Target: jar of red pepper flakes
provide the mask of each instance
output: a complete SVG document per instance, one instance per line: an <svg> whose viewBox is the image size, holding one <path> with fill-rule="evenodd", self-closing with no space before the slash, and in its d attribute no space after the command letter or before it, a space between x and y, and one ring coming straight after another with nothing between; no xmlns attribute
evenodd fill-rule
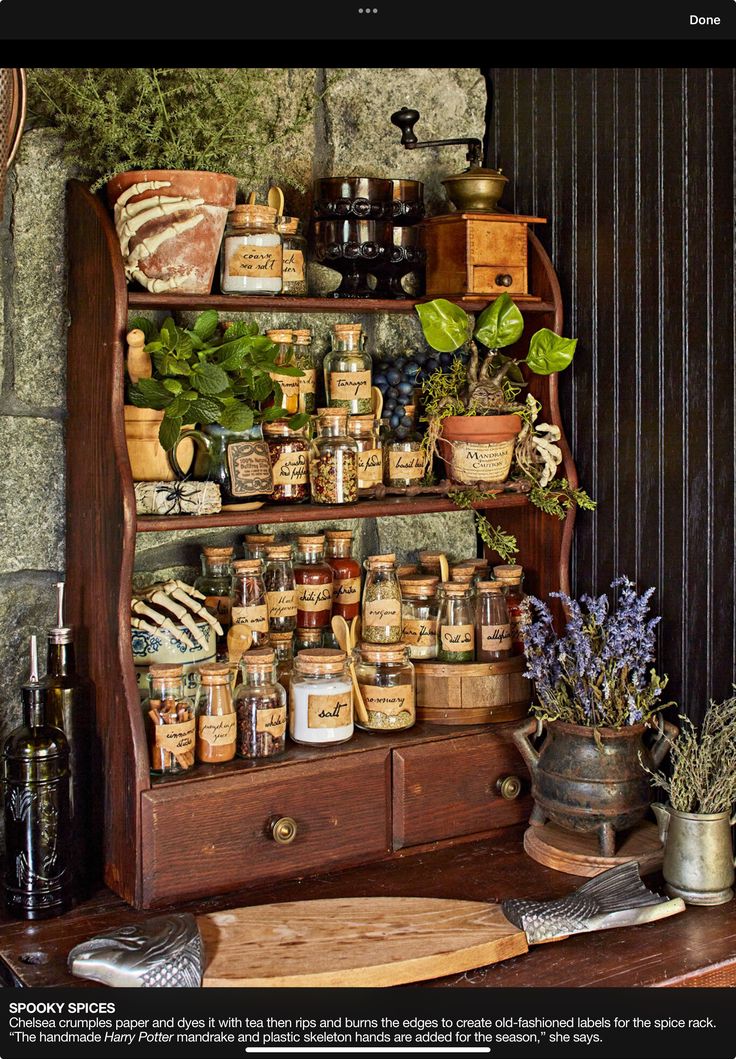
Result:
<svg viewBox="0 0 736 1059"><path fill-rule="evenodd" d="M309 444L302 430L292 430L285 421L278 420L263 425L263 432L268 446L274 484L274 489L269 501L283 503L298 503L306 501L309 496L309 477L308 462Z"/></svg>
<svg viewBox="0 0 736 1059"><path fill-rule="evenodd" d="M328 627L331 619L333 587L333 570L325 560L325 535L301 535L297 537L297 560L294 566L294 577L296 588L297 612L297 629L322 628Z"/></svg>
<svg viewBox="0 0 736 1059"><path fill-rule="evenodd" d="M361 566L352 556L353 532L349 530L329 530L324 533L327 541L327 562L333 570L333 595L332 614L341 616L348 622L360 613L361 587Z"/></svg>

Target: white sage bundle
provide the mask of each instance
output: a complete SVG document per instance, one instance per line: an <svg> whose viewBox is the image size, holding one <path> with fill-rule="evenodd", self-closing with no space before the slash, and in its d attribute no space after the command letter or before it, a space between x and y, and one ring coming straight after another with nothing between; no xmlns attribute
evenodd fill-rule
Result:
<svg viewBox="0 0 736 1059"><path fill-rule="evenodd" d="M135 484L136 510L138 515L204 515L218 513L222 509L220 486L216 482L183 481L161 482L139 482Z"/></svg>

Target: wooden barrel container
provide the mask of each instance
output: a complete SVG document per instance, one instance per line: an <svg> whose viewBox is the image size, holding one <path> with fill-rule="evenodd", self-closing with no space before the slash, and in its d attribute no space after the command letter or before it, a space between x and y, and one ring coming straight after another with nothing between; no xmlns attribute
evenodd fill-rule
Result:
<svg viewBox="0 0 736 1059"><path fill-rule="evenodd" d="M517 656L498 662L449 664L431 661L415 662L417 720L444 725L471 725L502 722L520 719L527 715L531 697L531 682L522 675L527 665L523 656Z"/></svg>

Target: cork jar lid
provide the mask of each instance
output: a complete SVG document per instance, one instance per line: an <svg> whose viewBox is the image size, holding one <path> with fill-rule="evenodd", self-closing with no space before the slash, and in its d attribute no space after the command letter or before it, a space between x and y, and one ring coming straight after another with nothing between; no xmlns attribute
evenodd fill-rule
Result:
<svg viewBox="0 0 736 1059"><path fill-rule="evenodd" d="M366 565L369 567L390 566L395 564L396 558L395 553L388 553L388 554L369 556L366 561Z"/></svg>
<svg viewBox="0 0 736 1059"><path fill-rule="evenodd" d="M233 564L233 569L239 572L252 573L261 572L261 560L256 558L257 559L246 559L236 560Z"/></svg>
<svg viewBox="0 0 736 1059"><path fill-rule="evenodd" d="M268 647L264 647L250 650L244 653L241 658L241 664L249 669L256 668L269 668L273 667L275 659L275 654L272 648Z"/></svg>
<svg viewBox="0 0 736 1059"><path fill-rule="evenodd" d="M439 553L427 551L419 551L419 560L421 564L425 566L430 565L439 565L441 558L446 557L446 552Z"/></svg>
<svg viewBox="0 0 736 1059"><path fill-rule="evenodd" d="M255 544L261 544L270 543L275 540L275 534L245 534L244 539L248 545Z"/></svg>
<svg viewBox="0 0 736 1059"><path fill-rule="evenodd" d="M228 212L228 221L236 227L244 227L250 224L260 225L275 224L278 212L272 207L265 205L247 203L237 205Z"/></svg>
<svg viewBox="0 0 736 1059"><path fill-rule="evenodd" d="M337 323L332 326L332 330L335 334L340 336L353 335L360 335L362 331L362 325L359 323Z"/></svg>
<svg viewBox="0 0 736 1059"><path fill-rule="evenodd" d="M319 419L333 419L347 422L349 415L349 411L346 409L334 407L328 407L326 408L321 408L317 410L317 415Z"/></svg>
<svg viewBox="0 0 736 1059"><path fill-rule="evenodd" d="M290 559L292 556L292 548L290 544L268 544L265 548L266 554L269 559Z"/></svg>
<svg viewBox="0 0 736 1059"><path fill-rule="evenodd" d="M274 644L282 644L291 643L293 639L293 632L289 631L283 632L277 632L271 631L269 634L271 642Z"/></svg>
<svg viewBox="0 0 736 1059"><path fill-rule="evenodd" d="M352 541L353 537L353 530L326 530L325 533L326 540L347 540Z"/></svg>
<svg viewBox="0 0 736 1059"><path fill-rule="evenodd" d="M291 344L292 340L293 332L291 329L272 329L266 331L266 336L275 343L284 343Z"/></svg>
<svg viewBox="0 0 736 1059"><path fill-rule="evenodd" d="M439 578L435 576L430 576L426 577L413 577L400 579L400 586L402 591L402 595L408 598L428 598L435 595L439 582Z"/></svg>
<svg viewBox="0 0 736 1059"><path fill-rule="evenodd" d="M297 217L283 216L279 218L277 225L277 229L281 234L292 235L297 233L300 221Z"/></svg>
<svg viewBox="0 0 736 1059"><path fill-rule="evenodd" d="M296 657L295 664L297 669L306 674L332 674L341 673L345 667L346 653L341 650L322 648L301 650Z"/></svg>
<svg viewBox="0 0 736 1059"><path fill-rule="evenodd" d="M475 566L457 565L453 565L450 569L450 577L451 581L468 583L472 581L475 574Z"/></svg>
<svg viewBox="0 0 736 1059"><path fill-rule="evenodd" d="M264 423L262 428L263 432L266 437L282 437L303 438L305 433L305 427L292 429L285 420L277 420L272 422Z"/></svg>
<svg viewBox="0 0 736 1059"><path fill-rule="evenodd" d="M310 344L312 340L312 333L310 329L294 329L292 333L295 344Z"/></svg>
<svg viewBox="0 0 736 1059"><path fill-rule="evenodd" d="M308 549L310 550L323 548L325 544L325 534L312 534L310 535L297 535L297 545L301 550Z"/></svg>
<svg viewBox="0 0 736 1059"><path fill-rule="evenodd" d="M183 677L183 665L178 663L154 663L149 666L149 674L151 677L166 678L171 680Z"/></svg>
<svg viewBox="0 0 736 1059"><path fill-rule="evenodd" d="M296 639L305 644L309 643L313 643L316 645L321 644L322 641L323 629L319 628L312 629L310 628L297 628L295 635Z"/></svg>
<svg viewBox="0 0 736 1059"><path fill-rule="evenodd" d="M464 595L470 591L472 587L469 583L459 581L461 582L443 582L440 586L441 590L448 596L459 596Z"/></svg>
<svg viewBox="0 0 736 1059"><path fill-rule="evenodd" d="M479 593L488 592L501 591L503 587L503 582L499 580L488 580L477 582L476 589Z"/></svg>
<svg viewBox="0 0 736 1059"><path fill-rule="evenodd" d="M419 574L419 568L418 564L403 564L397 567L397 574L400 580L409 578Z"/></svg>
<svg viewBox="0 0 736 1059"><path fill-rule="evenodd" d="M409 662L408 646L402 643L394 644L376 644L361 642L359 648L361 659L366 662L392 664Z"/></svg>
<svg viewBox="0 0 736 1059"><path fill-rule="evenodd" d="M218 685L230 683L230 665L227 663L216 663L207 663L199 667L199 674L202 685Z"/></svg>
<svg viewBox="0 0 736 1059"><path fill-rule="evenodd" d="M503 581L511 581L516 582L520 580L523 574L523 566L514 564L498 565L493 567L493 572L495 576Z"/></svg>
<svg viewBox="0 0 736 1059"><path fill-rule="evenodd" d="M205 546L202 548L202 552L207 558L218 559L230 559L235 551L233 546L226 547L214 546Z"/></svg>

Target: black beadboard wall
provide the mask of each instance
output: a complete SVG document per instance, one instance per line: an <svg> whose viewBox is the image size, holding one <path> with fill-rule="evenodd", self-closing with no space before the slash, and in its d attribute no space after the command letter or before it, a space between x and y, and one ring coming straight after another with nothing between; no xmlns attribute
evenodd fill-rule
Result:
<svg viewBox="0 0 736 1059"><path fill-rule="evenodd" d="M489 164L499 164L511 180L502 204L515 212L546 216L550 223L536 228L559 273L566 310L565 333L580 338L574 366L561 376L562 411L582 484L599 502L598 512L578 516L572 571L574 591L603 591L617 573L628 573L640 586L657 585L655 601L661 615L658 667L670 675L670 692L693 718L700 718L709 698L729 695L736 670L736 553L734 527L736 303L734 267L736 74L730 69L493 69L495 105L489 138Z"/></svg>

